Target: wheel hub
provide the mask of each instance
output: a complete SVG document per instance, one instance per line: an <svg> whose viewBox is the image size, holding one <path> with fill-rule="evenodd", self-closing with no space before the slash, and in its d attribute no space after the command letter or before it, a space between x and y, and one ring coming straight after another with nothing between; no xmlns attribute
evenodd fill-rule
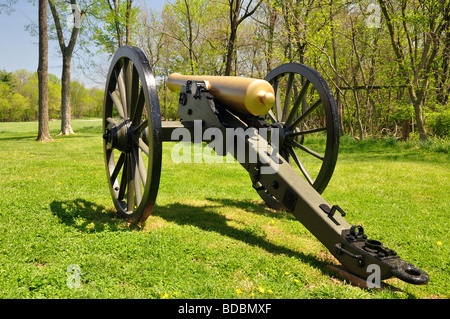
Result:
<svg viewBox="0 0 450 319"><path fill-rule="evenodd" d="M118 123L109 123L107 127L103 136L106 142L109 149L116 149L122 152L126 153L130 153L132 149L133 141L133 127L130 120L124 120Z"/></svg>
<svg viewBox="0 0 450 319"><path fill-rule="evenodd" d="M273 123L272 126L273 128L278 129L278 135L279 142L278 140L279 146L281 149L282 147L285 143L287 135L287 129L283 122Z"/></svg>

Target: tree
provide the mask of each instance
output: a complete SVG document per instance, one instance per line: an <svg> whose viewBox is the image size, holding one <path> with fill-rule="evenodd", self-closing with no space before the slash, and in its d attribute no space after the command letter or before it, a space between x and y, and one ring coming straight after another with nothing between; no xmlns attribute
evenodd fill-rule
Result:
<svg viewBox="0 0 450 319"><path fill-rule="evenodd" d="M266 32L262 34L259 40L265 42L266 48L264 51L266 63L266 73L270 72L273 68L273 62L275 55L275 34L276 26L279 16L277 8L275 5L269 4L267 1L263 7L264 11L262 17L266 19L265 21L259 21L259 23Z"/></svg>
<svg viewBox="0 0 450 319"><path fill-rule="evenodd" d="M74 23L71 32L69 41L67 45L65 40L60 18L55 0L48 0L55 26L58 40L62 55L61 97L61 129L59 135L67 135L74 134L71 125L71 105L70 100L71 68L71 64L73 52L80 29L80 21L85 12L79 10L76 0L71 0L70 3L74 16Z"/></svg>
<svg viewBox="0 0 450 319"><path fill-rule="evenodd" d="M20 70L15 72L17 78L20 83L18 87L18 92L27 99L28 103L25 108L22 116L20 120L24 121L37 120L38 118L38 110L39 92L38 88L39 86L37 72L32 73L25 70Z"/></svg>
<svg viewBox="0 0 450 319"><path fill-rule="evenodd" d="M94 1L90 10L92 16L98 23L97 25L93 24L91 30L93 34L93 39L96 45L101 47L112 56L120 46L131 45L134 43L134 32L138 25L139 7L133 7L133 0L102 0L100 1Z"/></svg>
<svg viewBox="0 0 450 319"><path fill-rule="evenodd" d="M39 82L39 119L38 134L37 141L44 142L52 141L49 131L48 104L48 46L47 23L47 0L39 0L38 14L39 26L39 61L37 70Z"/></svg>
<svg viewBox="0 0 450 319"><path fill-rule="evenodd" d="M77 117L81 117L82 115L87 113L89 105L89 90L85 88L82 84L74 80L71 84L72 88L71 93L71 101L73 108L74 116Z"/></svg>
<svg viewBox="0 0 450 319"><path fill-rule="evenodd" d="M392 47L396 57L400 73L405 79L410 99L414 108L415 117L421 140L428 140L428 135L425 126L423 111L423 104L429 85L430 72L438 53L442 35L446 28L449 17L450 5L450 1L425 0L405 1L407 0L395 1L378 0L389 31Z"/></svg>
<svg viewBox="0 0 450 319"><path fill-rule="evenodd" d="M226 61L225 76L228 76L232 74L232 66L235 59L235 53L237 37L238 29L239 25L246 19L254 14L263 1L261 0L259 1L252 7L253 0L248 0L246 7L244 4L245 0L228 0L229 11L230 33L227 45ZM241 11L244 13L241 16Z"/></svg>
<svg viewBox="0 0 450 319"><path fill-rule="evenodd" d="M450 18L447 14L446 21L446 27L445 38L443 42L442 59L441 65L435 73L437 85L438 93L437 99L441 104L445 104L449 102L450 82L450 22Z"/></svg>
<svg viewBox="0 0 450 319"><path fill-rule="evenodd" d="M166 4L162 12L161 21L155 21L154 18L143 15L145 27L151 30L142 32L152 36L155 44L160 44L169 45L170 49L163 48L158 45L153 52L158 54L160 60L164 60L161 54L173 56L176 51L176 61L170 61L170 59L166 59L168 63L171 63L170 69L176 70L185 69L186 72L193 74L216 73L210 66L215 64L215 56L219 52L211 48L215 47L212 31L216 30L220 22L214 18L217 12L206 15L207 12L214 11L212 8L213 4L204 0L179 0L172 4ZM153 20L153 25L149 25L149 17ZM214 50L213 57L209 54ZM190 66L188 71L185 66ZM214 21L213 26L210 21Z"/></svg>
<svg viewBox="0 0 450 319"><path fill-rule="evenodd" d="M140 27L138 31L137 46L143 50L149 61L151 67L156 76L166 76L167 60L170 58L168 53L170 52L168 37L164 28L164 22L160 14L156 12L142 10L140 17ZM163 53L164 49L168 50ZM159 70L162 72L158 74Z"/></svg>

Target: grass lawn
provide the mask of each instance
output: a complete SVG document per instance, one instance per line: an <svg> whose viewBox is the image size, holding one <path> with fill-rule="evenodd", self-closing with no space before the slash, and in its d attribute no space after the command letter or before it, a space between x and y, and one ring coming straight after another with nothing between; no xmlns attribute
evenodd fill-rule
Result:
<svg viewBox="0 0 450 319"><path fill-rule="evenodd" d="M156 208L141 230L127 227L126 223L115 217L107 185L102 150L101 121L73 120L73 126L77 136L57 137L59 122L50 122L55 142L36 143L37 123L0 123L0 298L295 298L362 298L367 299L450 298L449 240L450 218L450 157L447 144L400 143L389 140L356 142L344 137L334 177L323 195L331 204L337 204L346 210L349 223L363 226L368 236L397 251L401 258L414 264L429 273L431 280L427 286L414 286L394 278L385 281L385 290L360 289L339 278L326 266L336 262L328 251L298 222L288 213L267 209L252 188L247 172L238 164L173 164L170 154L173 143L165 143L161 181ZM74 273L68 272L72 264L80 269L79 288L69 288Z"/></svg>

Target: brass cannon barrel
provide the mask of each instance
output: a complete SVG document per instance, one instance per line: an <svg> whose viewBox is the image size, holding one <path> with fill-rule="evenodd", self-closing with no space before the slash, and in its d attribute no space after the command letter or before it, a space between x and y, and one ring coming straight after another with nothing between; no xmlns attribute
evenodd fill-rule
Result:
<svg viewBox="0 0 450 319"><path fill-rule="evenodd" d="M181 87L189 80L194 81L204 81L206 87L214 97L216 99L225 106L239 112L248 113L255 115L265 115L272 107L275 101L275 97L273 88L270 83L264 80L258 79L230 76L200 76L182 75L178 73L170 74L167 82L167 86L171 91L176 92L181 91Z"/></svg>

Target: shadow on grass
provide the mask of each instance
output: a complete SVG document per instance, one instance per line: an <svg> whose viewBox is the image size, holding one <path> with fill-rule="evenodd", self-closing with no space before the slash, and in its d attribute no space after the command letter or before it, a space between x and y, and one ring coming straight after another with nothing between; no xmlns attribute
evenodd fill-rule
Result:
<svg viewBox="0 0 450 319"><path fill-rule="evenodd" d="M169 222L172 222L182 226L187 225L194 226L202 230L219 234L242 242L252 246L258 247L272 254L277 255L283 254L287 256L296 258L305 263L307 263L327 274L331 273L326 267L329 263L318 260L315 256L296 251L283 246L277 245L269 241L266 237L264 231L258 227L254 227L247 225L240 229L230 226L226 217L216 212L218 205L207 205L200 207L175 203L169 205L156 207L152 215L160 217ZM255 204L251 202L237 201L233 207L244 207L252 213L257 213L266 214L264 207ZM231 207L233 201L224 201L221 199L207 199L218 202L225 206ZM270 213L275 215L277 213Z"/></svg>
<svg viewBox="0 0 450 319"><path fill-rule="evenodd" d="M110 212L104 207L83 199L77 199L69 201L54 201L50 204L50 208L53 214L59 218L61 222L82 232L91 233L107 231L130 231L131 229L124 227L125 224L123 220L117 218L113 212Z"/></svg>
<svg viewBox="0 0 450 319"><path fill-rule="evenodd" d="M208 205L200 207L183 204L176 203L163 206L156 206L153 215L160 217L169 222L175 223L179 225L189 225L194 226L202 230L212 232L261 248L274 255L283 254L290 257L294 257L305 263L309 264L325 273L330 273L326 268L327 263L319 260L314 256L293 250L273 243L266 239L263 231L258 227L247 226L240 229L228 225L226 217L216 212L217 205ZM105 207L83 199L76 199L68 201L54 201L50 204L50 208L53 214L60 219L62 223L84 233L96 233L108 231L133 231L134 227L127 227L123 219L117 218L114 212L108 211ZM263 206L249 201L235 201L224 199L207 199L217 203L221 206L237 208L246 208L248 213L253 213L281 218L289 218L286 213L271 211Z"/></svg>
<svg viewBox="0 0 450 319"><path fill-rule="evenodd" d="M28 140L32 140L36 141L37 137L37 133L33 135L11 136L1 137L0 136L0 141L13 141Z"/></svg>
<svg viewBox="0 0 450 319"><path fill-rule="evenodd" d="M290 213L283 211L277 211L270 208L261 200L258 202L254 201L236 200L228 198L205 198L209 201L220 203L222 205L228 207L232 207L236 208L245 209L247 212L255 214L269 217L277 219L281 219L296 220L296 218Z"/></svg>
<svg viewBox="0 0 450 319"><path fill-rule="evenodd" d="M280 216L277 218L291 218L296 220L295 217L285 212L275 212L262 205L249 201L236 201L218 198L216 199L208 198L209 201L219 203L220 205L191 206L177 203L164 206L156 206L153 215L158 216L169 222L174 222L181 226L188 225L194 226L205 231L214 232L222 236L225 236L262 249L274 255L284 255L297 259L303 263L308 264L321 272L326 276L330 276L342 281L351 283L346 277L341 275L332 268L333 267L326 267L334 263L320 260L314 255L293 250L287 247L274 244L268 240L263 232L259 232L252 227L246 227L239 229L228 225L226 216L219 214L214 210L221 206L239 208L246 208L247 213L253 213L271 216ZM408 293L388 283L382 282L382 289L394 292L401 292L407 294L409 298L416 298L414 294ZM297 240L303 240L300 236ZM355 287L358 284L354 283Z"/></svg>
<svg viewBox="0 0 450 319"><path fill-rule="evenodd" d="M156 206L153 215L160 217L169 222L172 222L182 226L187 225L193 226L205 231L212 232L237 240L252 246L258 247L274 255L284 255L295 258L304 263L306 263L317 269L327 276L336 276L336 272L328 268L329 262L318 260L316 256L303 253L273 243L266 239L264 233L256 231L253 227L238 229L228 225L226 217L216 212L217 205L208 205L201 207L175 203L170 205L160 206ZM53 201L50 205L52 213L59 218L61 222L82 232L89 233L95 233L107 231L133 231L139 228L133 227L127 227L125 221L116 217L115 213L107 211L106 207L81 199L68 201ZM260 205L249 201L237 201L218 199L207 199L228 207L246 208L249 213L255 213L276 215L279 213L274 213ZM384 286L391 290L396 288L387 285ZM286 212L280 216L286 216Z"/></svg>

